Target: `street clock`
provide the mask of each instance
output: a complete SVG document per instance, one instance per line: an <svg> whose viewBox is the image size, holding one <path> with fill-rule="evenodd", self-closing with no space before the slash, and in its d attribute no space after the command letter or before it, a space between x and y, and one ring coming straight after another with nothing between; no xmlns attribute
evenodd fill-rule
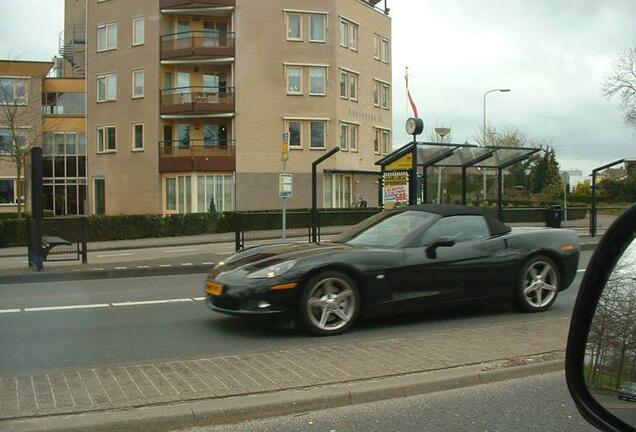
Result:
<svg viewBox="0 0 636 432"><path fill-rule="evenodd" d="M409 118L406 123L406 131L409 135L413 135L414 136L419 135L423 132L424 124L422 119L418 118Z"/></svg>

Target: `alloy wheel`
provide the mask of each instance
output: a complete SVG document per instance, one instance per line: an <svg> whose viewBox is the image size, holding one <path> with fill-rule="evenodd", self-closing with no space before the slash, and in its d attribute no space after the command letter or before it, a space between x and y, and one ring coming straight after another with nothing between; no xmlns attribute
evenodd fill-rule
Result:
<svg viewBox="0 0 636 432"><path fill-rule="evenodd" d="M330 277L320 281L314 285L309 294L307 299L306 306L307 314L312 324L318 328L325 331L336 331L346 326L353 318L356 307L356 297L352 288L348 282L340 278L334 277Z"/></svg>
<svg viewBox="0 0 636 432"><path fill-rule="evenodd" d="M524 278L523 293L528 304L536 308L542 308L550 304L556 296L558 289L557 273L552 264L546 261L540 260L531 264L526 273Z"/></svg>

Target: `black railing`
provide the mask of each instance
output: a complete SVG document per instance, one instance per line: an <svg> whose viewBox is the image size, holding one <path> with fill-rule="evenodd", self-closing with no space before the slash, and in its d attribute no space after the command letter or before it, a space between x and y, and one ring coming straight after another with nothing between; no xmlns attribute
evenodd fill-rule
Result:
<svg viewBox="0 0 636 432"><path fill-rule="evenodd" d="M221 86L215 87L207 86L201 86L197 87L183 87L161 90L161 104L164 111L174 109L180 111L186 110L199 111L210 111L230 109L234 104L234 87Z"/></svg>
<svg viewBox="0 0 636 432"><path fill-rule="evenodd" d="M199 55L213 55L218 52L219 55L230 54L230 51L225 51L228 49L232 50L235 46L235 32L219 31L207 30L209 31L190 31L161 35L161 45L162 55L167 56Z"/></svg>
<svg viewBox="0 0 636 432"><path fill-rule="evenodd" d="M163 141L159 142L160 152L160 157L205 157L219 153L225 155L234 154L235 144L235 140L220 138L212 138L208 139L177 139L170 141Z"/></svg>

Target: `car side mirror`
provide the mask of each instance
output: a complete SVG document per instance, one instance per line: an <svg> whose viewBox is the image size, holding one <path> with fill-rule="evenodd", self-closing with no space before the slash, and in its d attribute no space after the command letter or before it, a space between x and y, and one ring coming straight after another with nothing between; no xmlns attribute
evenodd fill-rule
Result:
<svg viewBox="0 0 636 432"><path fill-rule="evenodd" d="M566 378L570 393L583 417L594 426L605 431L633 431L636 426L636 404L636 355L636 257L636 203L617 218L601 240L586 270L576 301L570 326L566 355Z"/></svg>
<svg viewBox="0 0 636 432"><path fill-rule="evenodd" d="M436 252L438 248L443 247L453 247L456 241L449 237L441 237L434 241L425 248L426 254L429 259L434 259L438 256Z"/></svg>

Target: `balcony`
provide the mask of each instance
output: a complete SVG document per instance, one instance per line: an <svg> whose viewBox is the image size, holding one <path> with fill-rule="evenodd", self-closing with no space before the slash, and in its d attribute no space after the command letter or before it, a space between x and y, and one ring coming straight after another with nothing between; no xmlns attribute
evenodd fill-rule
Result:
<svg viewBox="0 0 636 432"><path fill-rule="evenodd" d="M219 140L215 141L205 140L190 140L186 142L176 141L169 142L159 142L159 170L161 173L168 172L192 172L196 171L207 172L211 171L222 172L234 172L236 167L235 144L235 140Z"/></svg>
<svg viewBox="0 0 636 432"><path fill-rule="evenodd" d="M162 13L189 14L211 15L224 16L229 15L234 8L237 0L160 0L160 8Z"/></svg>
<svg viewBox="0 0 636 432"><path fill-rule="evenodd" d="M178 88L162 90L161 97L161 114L191 115L196 115L233 113L235 109L234 87L181 87Z"/></svg>
<svg viewBox="0 0 636 432"><path fill-rule="evenodd" d="M235 34L231 32L205 31L190 31L179 33L169 34L161 36L161 60L202 60L206 59L213 60L221 60L235 57Z"/></svg>

